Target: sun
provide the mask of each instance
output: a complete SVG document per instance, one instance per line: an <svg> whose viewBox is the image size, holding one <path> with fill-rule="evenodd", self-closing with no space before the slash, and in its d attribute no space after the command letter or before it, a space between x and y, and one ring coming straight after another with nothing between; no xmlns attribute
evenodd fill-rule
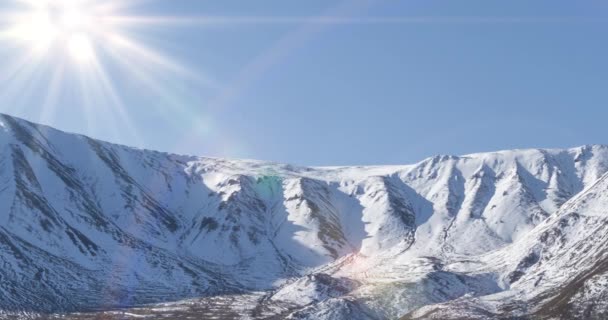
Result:
<svg viewBox="0 0 608 320"><path fill-rule="evenodd" d="M74 61L79 62L85 62L93 58L95 54L93 46L90 39L87 34L82 33L78 33L70 36L67 42L67 46L68 52L70 56Z"/></svg>
<svg viewBox="0 0 608 320"><path fill-rule="evenodd" d="M39 0L35 2L30 2L30 7L28 11L17 16L11 31L15 39L26 44L36 51L47 51L54 47L62 51L64 55L77 63L85 63L95 57L94 40L95 36L104 32L94 13L87 11L86 0Z"/></svg>
<svg viewBox="0 0 608 320"><path fill-rule="evenodd" d="M0 107L4 113L18 113L20 108L40 107L38 122L49 123L53 117L62 117L61 109L66 105L80 109L79 115L86 126L98 126L97 115L113 120L103 124L111 132L123 130L133 137L139 136L130 120L129 109L125 98L133 99L133 91L126 91L125 87L138 89L145 94L144 98L159 112L171 112L189 117L189 110L181 98L182 92L175 84L184 82L204 88L215 89L219 87L216 81L184 65L153 45L161 45L165 50L172 39L154 36L154 32L174 26L182 26L187 19L177 16L150 16L146 0L0 0L0 83Z"/></svg>

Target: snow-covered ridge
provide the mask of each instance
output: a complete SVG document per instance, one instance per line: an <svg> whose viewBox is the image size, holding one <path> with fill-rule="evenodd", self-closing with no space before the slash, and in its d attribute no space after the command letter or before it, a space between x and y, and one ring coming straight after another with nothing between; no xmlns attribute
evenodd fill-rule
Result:
<svg viewBox="0 0 608 320"><path fill-rule="evenodd" d="M93 309L278 289L278 295L263 300L293 309L293 317L316 317L327 309L356 310L370 316L395 318L424 305L451 300L469 294L481 295L506 290L511 284L505 275L518 271L517 280L526 278L527 270L516 270L518 255L504 251L520 241L526 241L568 201L594 187L608 169L608 147L599 145L560 150L531 149L455 156L436 156L412 165L349 167L303 167L252 160L234 160L177 155L126 147L67 133L0 114L0 264L0 309L27 311L64 311ZM501 268L488 268L487 257L500 254ZM589 215L601 215L603 210L589 211Z"/></svg>

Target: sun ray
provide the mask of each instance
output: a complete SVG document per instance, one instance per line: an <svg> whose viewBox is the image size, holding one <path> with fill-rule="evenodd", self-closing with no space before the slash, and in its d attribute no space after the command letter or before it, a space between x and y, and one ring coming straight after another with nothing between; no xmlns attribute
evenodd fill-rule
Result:
<svg viewBox="0 0 608 320"><path fill-rule="evenodd" d="M51 117L55 115L59 98L64 80L66 66L65 65L65 61L61 60L53 69L53 73L50 81L48 85L48 89L42 110L42 111L39 117L41 123L48 123L51 121Z"/></svg>
<svg viewBox="0 0 608 320"><path fill-rule="evenodd" d="M168 121L175 122L176 125L181 125L180 121L192 119L192 114L187 104L179 101L186 95L176 95L170 88L170 80L160 74L156 75L150 70L146 70L143 64L133 63L137 56L133 56L125 55L123 51L109 50L108 53L126 70L130 77L136 78L137 82L150 89L157 103L150 104L159 114L163 114ZM164 84L162 82L164 78Z"/></svg>
<svg viewBox="0 0 608 320"><path fill-rule="evenodd" d="M219 84L215 81L207 78L204 78L200 75L193 72L172 59L165 56L156 51L151 49L124 36L119 33L104 34L106 46L115 52L120 51L120 55L131 57L135 60L143 61L146 63L139 63L143 66L152 67L156 67L165 72L169 72L179 76L195 80L211 88L218 88Z"/></svg>
<svg viewBox="0 0 608 320"><path fill-rule="evenodd" d="M0 94L8 101L18 102L2 108L18 108L25 105L28 98L42 95L34 90L45 90L38 120L46 123L57 113L63 96L78 93L76 97L80 102L87 132L99 132L100 124L95 115L100 112L114 120L103 124L104 130L113 132L117 141L120 128L134 139L137 146L142 143L117 86L116 71L110 72L106 69L107 64L120 66L121 71L147 90L156 94L160 98L154 106L159 113L169 115L179 115L178 118L187 119L192 116L181 97L177 97L177 88L169 85L180 79L211 89L219 87L217 82L182 65L169 56L132 38L135 34L146 31L135 24L113 23L121 20L120 11L136 7L147 0L12 0L10 8L0 13L0 41L5 43L0 52L7 57L0 79L3 89ZM45 79L46 84L40 85L40 79ZM109 55L100 56L101 50ZM138 20L134 17L125 20ZM109 58L114 61L101 61Z"/></svg>
<svg viewBox="0 0 608 320"><path fill-rule="evenodd" d="M299 16L203 16L147 16L143 17L129 16L110 16L103 19L106 24L117 27L143 27L157 25L217 26L228 25L301 25L306 24L329 25L358 25L397 24L401 25L408 24L492 24L535 23L592 22L603 20L586 17L558 17L536 16L525 17L513 16L412 16L382 17L366 16L362 17L338 15Z"/></svg>
<svg viewBox="0 0 608 320"><path fill-rule="evenodd" d="M141 145L143 141L135 128L127 111L127 109L116 88L112 82L110 77L102 66L98 59L95 59L92 64L93 73L100 84L101 90L105 96L109 97L110 103L109 105L113 112L117 114L116 119L124 125L122 127L126 129L131 137L134 138L136 144Z"/></svg>
<svg viewBox="0 0 608 320"><path fill-rule="evenodd" d="M12 101L12 103L4 107L10 111L18 106L20 101L27 99L31 95L35 93L34 86L31 84L38 79L34 76L37 70L41 69L44 64L42 57L34 52L28 52L28 53L15 59L10 59L11 62L7 64L6 68L0 76L0 82L2 85L3 90L0 91L0 94L5 101Z"/></svg>

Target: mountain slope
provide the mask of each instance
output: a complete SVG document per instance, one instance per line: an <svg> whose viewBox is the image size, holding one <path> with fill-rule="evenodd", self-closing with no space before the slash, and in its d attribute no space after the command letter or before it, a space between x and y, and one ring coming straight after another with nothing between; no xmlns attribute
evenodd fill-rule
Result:
<svg viewBox="0 0 608 320"><path fill-rule="evenodd" d="M492 253L482 259L494 263L495 271L508 286L509 289L498 294L460 300L438 305L427 306L410 314L407 319L429 318L437 319L529 317L536 319L605 319L608 315L608 305L604 301L608 291L607 280L608 274L608 194L608 173L587 189L564 204L560 210L542 223L517 243Z"/></svg>
<svg viewBox="0 0 608 320"><path fill-rule="evenodd" d="M583 271L580 266L567 263L567 258L537 257L532 252L562 249L532 247L546 226L563 217L565 209L594 190L603 195L601 178L608 170L608 147L588 146L564 150L519 150L461 156L437 156L413 165L365 167L301 167L256 161L217 159L175 155L125 147L66 133L2 114L0 118L0 261L0 309L12 312L67 312L138 306L149 303L179 303L182 299L197 298L201 306L229 295L235 307L242 298L251 317L286 316L296 319L338 318L338 313L346 319L397 318L421 307L465 297L479 297L512 292L548 273L538 261ZM587 281L575 294L584 296L595 295L606 279L592 275L593 283ZM582 216L600 207L580 207L577 219L559 223L591 225L600 218ZM588 245L584 238L570 239L570 234L583 232L578 229L564 230L564 242Z"/></svg>

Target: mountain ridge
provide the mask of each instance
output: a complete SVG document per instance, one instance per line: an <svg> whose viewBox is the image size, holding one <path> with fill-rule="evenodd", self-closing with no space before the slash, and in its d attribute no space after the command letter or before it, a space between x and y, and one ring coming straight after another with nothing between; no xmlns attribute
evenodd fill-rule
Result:
<svg viewBox="0 0 608 320"><path fill-rule="evenodd" d="M399 164L359 164L337 165L306 165L249 158L214 157L216 156L191 154L171 152L144 147L136 147L125 144L98 139L86 134L73 132L60 129L48 124L43 124L20 117L0 112L0 117L4 118L8 117L37 127L67 135L76 136L93 140L118 147L127 148L139 151L158 153L177 157L194 158L216 160L255 162L278 165L286 165L295 167L315 169L365 168L392 167L396 168L413 165L436 158L460 158L473 157L481 155L496 154L512 152L541 151L555 152L595 147L600 148L608 148L608 144L599 143L597 144L586 144L568 147L562 147L540 148L536 147L493 150L458 154L435 154L413 163Z"/></svg>
<svg viewBox="0 0 608 320"><path fill-rule="evenodd" d="M528 248L529 239L570 203L576 203L591 189L603 194L601 179L608 171L608 146L595 145L566 149L528 149L456 156L433 156L415 164L394 166L306 167L262 161L186 156L122 146L64 132L6 115L0 115L0 205L3 209L0 233L0 308L6 312L49 313L138 308L153 312L167 304L177 304L188 312L206 312L209 316L245 314L250 318L337 319L394 319L423 308L456 308L450 301L465 301L481 311L475 299L508 293L544 270L548 275L550 270L536 264L536 255L509 253L512 247ZM547 258L551 263L568 265L567 258ZM551 227L566 234L569 221ZM584 243L582 239L567 236L562 241ZM187 308L179 303L198 298ZM485 308L483 314L501 315ZM593 207L601 217L602 207Z"/></svg>

